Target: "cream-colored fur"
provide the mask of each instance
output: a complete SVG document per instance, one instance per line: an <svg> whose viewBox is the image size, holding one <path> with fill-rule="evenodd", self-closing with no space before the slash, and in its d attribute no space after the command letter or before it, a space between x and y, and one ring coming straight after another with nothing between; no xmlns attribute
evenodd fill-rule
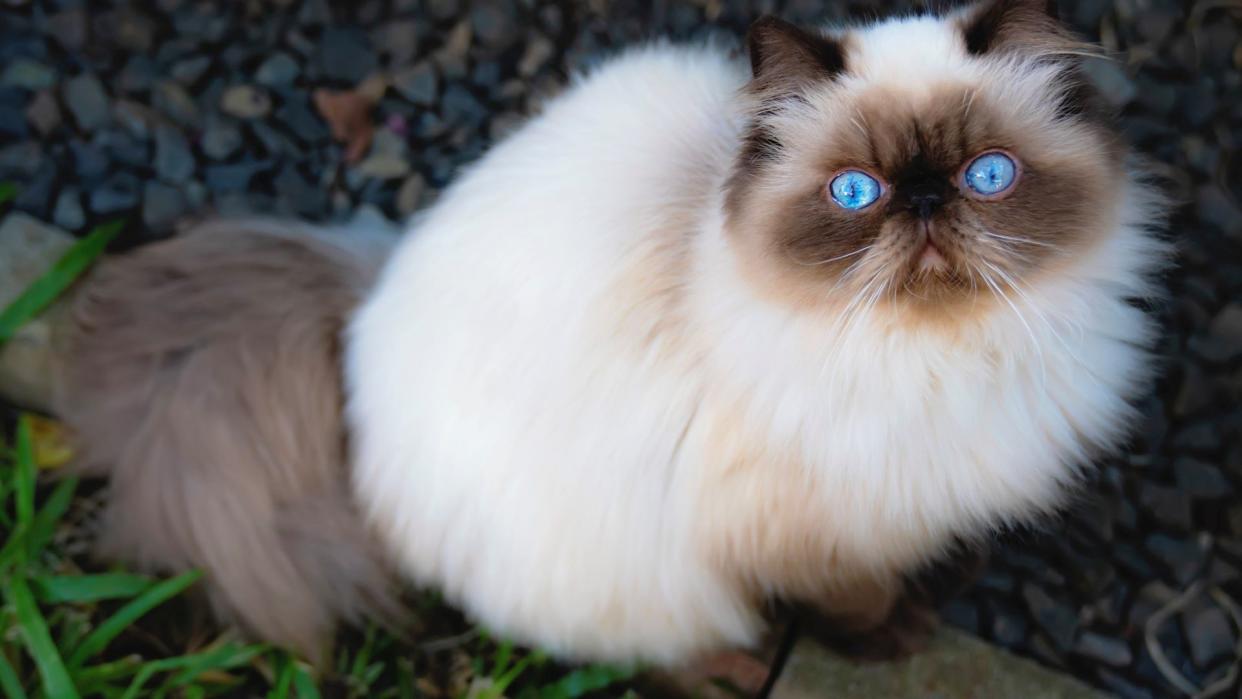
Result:
<svg viewBox="0 0 1242 699"><path fill-rule="evenodd" d="M973 536L1053 508L1093 448L1115 445L1132 413L1126 402L1147 375L1152 322L1126 300L1151 293L1148 276L1164 252L1146 227L1159 216L1151 196L1135 181L1122 181L1108 231L1056 272L1033 280L1015 304L985 303L947 331L874 311L847 326L835 314L782 303L748 276L726 233L722 191L742 136L746 67L714 48L655 46L624 54L588 76L470 170L411 229L349 330L346 365L356 496L393 556L416 581L438 587L491 630L572 658L675 662L721 645L752 643L762 629L757 601L765 594L811 597L862 577L884 578L933 557L955 535ZM1005 58L969 58L949 22L925 17L853 32L850 51L867 69L851 79L915 94L927 81L973 81L1032 97L1049 75L1017 79Z"/></svg>

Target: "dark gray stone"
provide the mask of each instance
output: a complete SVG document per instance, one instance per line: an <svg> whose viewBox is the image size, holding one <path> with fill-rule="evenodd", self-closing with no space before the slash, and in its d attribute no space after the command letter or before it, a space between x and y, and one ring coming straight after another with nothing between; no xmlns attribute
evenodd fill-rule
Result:
<svg viewBox="0 0 1242 699"><path fill-rule="evenodd" d="M140 204L142 186L140 180L135 176L129 173L122 172L109 177L102 185L92 190L89 196L89 207L94 214L105 216L119 214L136 208Z"/></svg>
<svg viewBox="0 0 1242 699"><path fill-rule="evenodd" d="M989 600L986 606L990 622L988 626L988 632L992 640L999 644L1008 648L1018 648L1024 644L1029 631L1029 625L1025 617L1017 610L997 601Z"/></svg>
<svg viewBox="0 0 1242 699"><path fill-rule="evenodd" d="M85 131L93 131L109 122L110 116L108 97L101 83L93 73L86 72L79 75L65 82L62 88L62 97L77 126Z"/></svg>
<svg viewBox="0 0 1242 699"><path fill-rule="evenodd" d="M168 228L180 218L186 212L187 204L185 196L177 187L158 182L146 182L143 193L142 218L145 225L157 231Z"/></svg>
<svg viewBox="0 0 1242 699"><path fill-rule="evenodd" d="M98 17L99 33L110 41L130 52L137 53L146 53L150 51L154 40L155 26L151 19L132 7L124 7Z"/></svg>
<svg viewBox="0 0 1242 699"><path fill-rule="evenodd" d="M296 156L300 150L292 144L287 138L266 122L258 120L254 120L247 123L247 129L261 145L264 153L269 156Z"/></svg>
<svg viewBox="0 0 1242 699"><path fill-rule="evenodd" d="M13 178L18 179L32 176L42 165L44 154L38 143L31 141L22 141L0 148L0 177Z"/></svg>
<svg viewBox="0 0 1242 699"><path fill-rule="evenodd" d="M43 63L32 59L23 57L11 61L0 76L0 85L8 87L16 87L31 91L35 91L51 87L56 82L56 74L55 70Z"/></svg>
<svg viewBox="0 0 1242 699"><path fill-rule="evenodd" d="M1196 193L1196 212L1202 221L1216 226L1219 230L1229 233L1242 234L1242 212L1229 196L1215 184L1208 183L1201 186Z"/></svg>
<svg viewBox="0 0 1242 699"><path fill-rule="evenodd" d="M1205 552L1194 539L1179 539L1163 534L1156 534L1146 538L1145 549L1167 567L1179 584L1186 584L1193 580L1205 568Z"/></svg>
<svg viewBox="0 0 1242 699"><path fill-rule="evenodd" d="M320 75L327 80L356 85L375 71L378 66L378 58L369 45L369 38L365 33L352 28L330 27L324 31L319 43L316 58L316 64Z"/></svg>
<svg viewBox="0 0 1242 699"><path fill-rule="evenodd" d="M1208 78L1199 80L1196 84L1182 89L1178 102L1178 110L1192 127L1199 128L1207 125L1215 115L1218 107L1218 101L1215 87Z"/></svg>
<svg viewBox="0 0 1242 699"><path fill-rule="evenodd" d="M304 144L316 144L324 142L329 138L330 133L326 124L312 109L309 102L297 96L289 96L276 113L276 121L288 129Z"/></svg>
<svg viewBox="0 0 1242 699"><path fill-rule="evenodd" d="M52 90L44 90L35 94L28 103L25 112L26 119L39 135L46 137L62 125L62 118L59 106Z"/></svg>
<svg viewBox="0 0 1242 699"><path fill-rule="evenodd" d="M252 180L257 174L271 170L273 166L272 161L248 161L233 164L208 166L205 170L205 183L212 192L230 192L243 191L249 188Z"/></svg>
<svg viewBox="0 0 1242 699"><path fill-rule="evenodd" d="M1210 668L1222 660L1233 656L1237 645L1234 629L1225 612L1218 607L1213 606L1199 610L1188 617L1185 621L1185 632L1190 646L1191 658L1198 667L1205 669Z"/></svg>
<svg viewBox="0 0 1242 699"><path fill-rule="evenodd" d="M45 24L47 33L63 47L71 52L76 52L84 46L88 35L88 24L85 6L75 6L60 11L47 17Z"/></svg>
<svg viewBox="0 0 1242 699"><path fill-rule="evenodd" d="M371 42L379 53L385 57L389 66L404 66L417 55L419 44L419 22L412 19L403 19L384 22L371 31Z"/></svg>
<svg viewBox="0 0 1242 699"><path fill-rule="evenodd" d="M954 599L940 609L940 616L948 623L976 636L979 632L979 610L975 605L963 599Z"/></svg>
<svg viewBox="0 0 1242 699"><path fill-rule="evenodd" d="M1078 628L1078 621L1076 613L1064 603L1055 599L1042 589L1031 582L1022 585L1022 596L1028 611L1040 629L1046 634L1060 651L1067 651L1073 648Z"/></svg>
<svg viewBox="0 0 1242 699"><path fill-rule="evenodd" d="M153 61L145 55L134 55L129 58L116 80L116 87L123 93L139 93L151 90L157 79L158 71Z"/></svg>
<svg viewBox="0 0 1242 699"><path fill-rule="evenodd" d="M125 165L137 168L146 168L151 166L151 151L148 143L136 138L129 133L120 129L111 128L99 131L93 143L104 149L110 159Z"/></svg>
<svg viewBox="0 0 1242 699"><path fill-rule="evenodd" d="M1080 635L1073 651L1079 655L1101 663L1116 667L1126 667L1132 662L1132 653L1128 643L1118 638L1087 631Z"/></svg>
<svg viewBox="0 0 1242 699"><path fill-rule="evenodd" d="M320 219L328 213L328 201L323 190L310 182L292 166L285 166L274 179L274 185L280 204L292 212L311 219Z"/></svg>
<svg viewBox="0 0 1242 699"><path fill-rule="evenodd" d="M73 169L75 180L90 182L103 177L110 169L109 159L104 147L97 142L84 142L73 138L68 144L73 163Z"/></svg>
<svg viewBox="0 0 1242 699"><path fill-rule="evenodd" d="M1174 461L1174 471L1178 488L1191 496L1201 498L1221 498L1229 496L1233 491L1232 485L1219 468L1211 464L1189 457L1182 457Z"/></svg>
<svg viewBox="0 0 1242 699"><path fill-rule="evenodd" d="M176 80L186 85L191 85L197 82L207 71L211 65L211 58L207 56L196 56L176 61L169 70L169 74Z"/></svg>
<svg viewBox="0 0 1242 699"><path fill-rule="evenodd" d="M48 218L52 204L57 176L57 166L49 160L45 160L33 176L22 182L17 195L13 202L13 206L17 209L40 219Z"/></svg>
<svg viewBox="0 0 1242 699"><path fill-rule="evenodd" d="M1133 80L1117 62L1103 59L1086 59L1082 65L1082 70L1088 81L1098 89L1102 97L1111 105L1116 108L1120 108L1130 103L1137 96L1139 91Z"/></svg>
<svg viewBox="0 0 1242 699"><path fill-rule="evenodd" d="M201 126L201 115L198 106L181 85L171 80L164 80L155 85L152 104L160 112L184 128L196 130Z"/></svg>
<svg viewBox="0 0 1242 699"><path fill-rule="evenodd" d="M170 126L160 125L155 132L155 168L159 177L169 182L179 183L187 181L194 174L195 164L193 154L188 143L180 131Z"/></svg>
<svg viewBox="0 0 1242 699"><path fill-rule="evenodd" d="M430 61L425 61L415 66L399 72L393 76L392 85L395 90L411 103L422 106L431 106L435 104L439 87L439 78L435 67Z"/></svg>
<svg viewBox="0 0 1242 699"><path fill-rule="evenodd" d="M441 100L440 105L441 112L445 120L454 124L474 126L483 123L488 115L488 110L469 90L458 84L452 84L447 87Z"/></svg>
<svg viewBox="0 0 1242 699"><path fill-rule="evenodd" d="M5 95L0 92L0 136L16 139L25 139L28 135L27 120L24 107L20 102L8 101Z"/></svg>
<svg viewBox="0 0 1242 699"><path fill-rule="evenodd" d="M53 212L53 221L57 226L71 231L75 231L83 227L87 221L81 202L81 193L75 188L69 187L62 190L57 197Z"/></svg>
<svg viewBox="0 0 1242 699"><path fill-rule="evenodd" d="M200 140L200 146L207 157L216 160L226 160L240 149L243 139L240 129L233 121L218 117L209 117L207 123Z"/></svg>
<svg viewBox="0 0 1242 699"><path fill-rule="evenodd" d="M281 87L290 85L298 78L301 70L299 64L285 52L275 52L262 62L255 73L255 80L258 84L270 87Z"/></svg>
<svg viewBox="0 0 1242 699"><path fill-rule="evenodd" d="M1138 492L1140 507L1164 526L1179 531L1189 531L1192 526L1192 503L1190 494L1177 489L1148 482L1143 482Z"/></svg>
<svg viewBox="0 0 1242 699"><path fill-rule="evenodd" d="M484 0L472 3L470 18L474 35L482 45L494 50L505 48L512 44L516 37L518 24L512 3L495 0Z"/></svg>

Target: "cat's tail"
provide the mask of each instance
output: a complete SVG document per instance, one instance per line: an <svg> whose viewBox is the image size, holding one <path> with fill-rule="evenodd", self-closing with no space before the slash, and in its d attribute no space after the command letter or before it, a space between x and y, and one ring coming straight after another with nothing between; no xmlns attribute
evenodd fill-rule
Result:
<svg viewBox="0 0 1242 699"><path fill-rule="evenodd" d="M78 437L80 471L111 477L100 542L101 554L156 572L202 569L214 610L259 638L293 648L315 663L324 661L336 623L373 615L389 622L400 618L400 605L393 581L352 502L348 480L339 360L341 327L371 283L389 244L377 234L308 232L286 224L226 221L201 225L185 234L101 263L78 291L57 353L62 363L54 408Z"/></svg>

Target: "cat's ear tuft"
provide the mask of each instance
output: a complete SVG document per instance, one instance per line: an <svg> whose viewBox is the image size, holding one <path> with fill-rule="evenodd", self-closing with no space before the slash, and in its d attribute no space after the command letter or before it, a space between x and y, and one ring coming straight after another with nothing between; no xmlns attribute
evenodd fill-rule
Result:
<svg viewBox="0 0 1242 699"><path fill-rule="evenodd" d="M965 12L962 28L967 50L971 55L981 55L989 52L1025 48L1037 49L1051 48L1068 43L1076 43L1060 20L1057 0L985 0Z"/></svg>
<svg viewBox="0 0 1242 699"><path fill-rule="evenodd" d="M818 33L806 31L774 16L764 16L754 22L749 31L747 40L753 76L753 84L761 89L784 88L792 90L820 80L830 79L845 69L845 54L840 42Z"/></svg>

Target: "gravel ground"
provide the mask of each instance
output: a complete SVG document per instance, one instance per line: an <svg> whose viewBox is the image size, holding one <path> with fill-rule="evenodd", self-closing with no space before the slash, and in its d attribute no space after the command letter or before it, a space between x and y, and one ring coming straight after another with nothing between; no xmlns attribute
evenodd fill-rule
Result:
<svg viewBox="0 0 1242 699"><path fill-rule="evenodd" d="M908 2L762 1L697 0L690 2L371 0L337 3L320 0L151 1L0 0L0 179L23 187L15 207L79 235L98 222L124 216L134 220L126 245L168 234L181 217L208 211L280 213L321 221L376 214L397 220L433 200L438 189L581 68L617 47L656 36L738 38L755 15L772 11L794 20L833 19L910 6ZM1236 657L1237 631L1229 611L1230 599L1242 600L1242 505L1233 495L1242 482L1242 170L1231 157L1242 130L1242 6L1235 0L1062 0L1070 22L1119 56L1118 63L1093 63L1089 74L1117 108L1130 139L1165 166L1176 194L1186 202L1173 228L1182 256L1165 310L1164 375L1142 406L1145 422L1128 455L1103 462L1080 501L1061 522L1006 536L978 584L944 610L949 621L1125 697L1181 697L1168 669L1201 686L1223 675ZM372 141L355 137L352 151L336 141L315 97L316 90L354 90L376 101ZM1176 604L1181 590L1203 590Z"/></svg>

